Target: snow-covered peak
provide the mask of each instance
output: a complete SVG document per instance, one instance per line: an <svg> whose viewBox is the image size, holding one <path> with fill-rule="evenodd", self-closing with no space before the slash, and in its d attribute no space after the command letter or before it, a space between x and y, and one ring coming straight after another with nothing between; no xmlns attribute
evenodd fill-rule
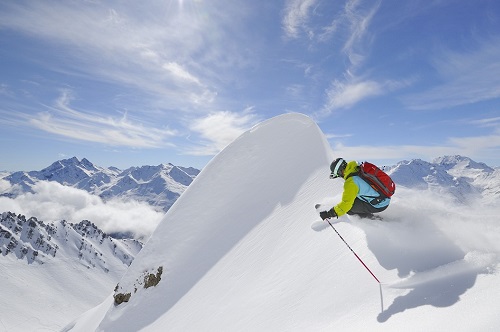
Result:
<svg viewBox="0 0 500 332"><path fill-rule="evenodd" d="M486 172L490 172L494 171L494 169L481 162L476 162L468 157L457 155L452 156L445 156L439 157L433 160L433 163L441 165L447 169L457 168L460 169L472 169L481 170Z"/></svg>
<svg viewBox="0 0 500 332"><path fill-rule="evenodd" d="M141 183L149 182L155 179L160 178L169 178L178 183L187 187L199 173L199 170L195 170L194 168L184 168L176 166L170 163L166 164L162 164L155 166L150 166L132 167L124 171L119 175L124 176L128 176L134 179L136 182Z"/></svg>
<svg viewBox="0 0 500 332"><path fill-rule="evenodd" d="M94 174L100 170L85 158L80 161L78 158L74 157L73 158L60 160L55 162L48 167L41 170L40 175L47 180L51 180L72 185L82 180L82 179L90 177Z"/></svg>
<svg viewBox="0 0 500 332"><path fill-rule="evenodd" d="M493 173L494 169L490 167L483 163L477 162L467 157L458 155L452 156L446 156L437 158L432 162L442 167L451 175L458 178L462 177L467 178L474 180L478 177Z"/></svg>
<svg viewBox="0 0 500 332"><path fill-rule="evenodd" d="M467 157L457 155L453 156L445 156L437 158L430 162L423 161L419 159L415 159L410 161L403 161L392 167L387 170L397 185L419 189L427 189L444 194L451 194L461 203L471 202L472 199L482 196L487 201L491 201L490 196L494 199L500 197L500 185L498 185L500 179L494 169L483 163L476 162Z"/></svg>
<svg viewBox="0 0 500 332"><path fill-rule="evenodd" d="M425 177L435 172L431 163L424 161L420 159L414 159L410 161L400 161L397 165L387 169L387 173L393 178L397 185L401 185L409 187L427 188L427 182L425 181Z"/></svg>

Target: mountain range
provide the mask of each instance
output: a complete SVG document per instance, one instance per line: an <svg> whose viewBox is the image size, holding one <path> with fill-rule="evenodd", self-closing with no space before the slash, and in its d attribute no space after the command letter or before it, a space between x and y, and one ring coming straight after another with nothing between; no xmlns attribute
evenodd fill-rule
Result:
<svg viewBox="0 0 500 332"><path fill-rule="evenodd" d="M56 161L51 165L39 171L19 171L3 176L3 179L9 181L11 187L3 192L2 196L15 197L22 193L33 192L32 188L38 181L54 181L66 186L84 190L100 197L105 201L114 197L127 198L133 200L145 202L163 211L167 211L197 175L200 171L191 167L176 166L169 163L156 166L131 167L125 170L121 170L115 167L103 167L97 166L85 158L81 159L73 158Z"/></svg>
<svg viewBox="0 0 500 332"><path fill-rule="evenodd" d="M106 200L114 197L127 198L133 200L145 202L156 208L166 212L200 172L197 168L176 166L169 163L156 166L148 166L132 167L125 170L120 170L114 167L105 167L97 166L85 158L81 159L75 157L57 161L48 167L38 171L20 171L11 173L3 172L0 177L10 183L10 187L0 192L0 196L15 197L21 193L32 192L33 185L39 181L54 181L64 185L84 190ZM494 201L500 197L500 168L491 167L483 163L475 161L465 156L456 155L438 157L430 162L418 159L400 161L395 165L381 167L394 179L398 186L410 188L450 193L460 202L480 198L486 201Z"/></svg>
<svg viewBox="0 0 500 332"><path fill-rule="evenodd" d="M384 168L398 186L415 189L428 190L439 193L450 194L460 203L465 203L480 199L482 203L490 203L497 202L500 197L500 167L493 168L483 163L477 162L465 156L454 155L439 157L430 162L424 161L420 159L414 159L410 161L402 161L393 166L386 167Z"/></svg>

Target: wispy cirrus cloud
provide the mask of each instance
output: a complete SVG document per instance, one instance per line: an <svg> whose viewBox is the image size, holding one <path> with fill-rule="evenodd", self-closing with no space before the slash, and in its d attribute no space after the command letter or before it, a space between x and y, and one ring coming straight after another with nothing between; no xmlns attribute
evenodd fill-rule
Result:
<svg viewBox="0 0 500 332"><path fill-rule="evenodd" d="M190 73L182 66L175 62L168 62L163 65L164 70L165 69L172 74L173 78L177 80L189 83L193 83L199 85L201 84L199 79Z"/></svg>
<svg viewBox="0 0 500 332"><path fill-rule="evenodd" d="M282 20L282 27L284 31L286 37L291 38L298 38L301 32L305 31L307 35L311 36L311 32L308 28L308 22L310 18L311 12L314 7L318 1L316 0L288 0L286 3Z"/></svg>
<svg viewBox="0 0 500 332"><path fill-rule="evenodd" d="M440 83L425 91L419 93L406 96L402 99L409 109L418 110L433 110L447 108L500 98L500 57L500 37L492 37L494 38L481 40L473 50L461 51L444 51L434 57L432 63L441 79Z"/></svg>
<svg viewBox="0 0 500 332"><path fill-rule="evenodd" d="M220 3L215 3L208 7L199 1L190 5L180 6L174 2L156 1L149 2L146 9L140 4L113 2L106 3L94 2L45 1L41 2L20 1L2 4L0 15L0 27L18 32L35 39L50 43L53 49L58 51L45 54L39 61L47 61L46 65L56 72L96 81L100 81L127 86L158 100L167 108L181 112L192 111L194 106L199 111L200 101L209 104L214 101L217 94L213 80L224 75L223 64L229 62L231 58L240 56L235 48L222 48L223 36L227 33L222 20L206 20L198 11L216 11ZM64 61L52 61L58 52L65 53ZM203 34L204 30L212 32ZM223 58L227 61L216 61ZM230 6L225 6L229 12Z"/></svg>
<svg viewBox="0 0 500 332"><path fill-rule="evenodd" d="M239 136L254 125L261 119L254 113L252 108L248 108L241 113L230 112L226 111L214 112L202 118L195 119L190 126L191 131L198 133L203 141L199 146L190 149L187 153L194 155L212 155L217 153Z"/></svg>
<svg viewBox="0 0 500 332"><path fill-rule="evenodd" d="M342 47L338 50L347 60L341 79L336 77L325 91L326 100L321 110L315 116L329 116L335 109L348 108L367 98L387 93L400 85L389 81L381 82L371 79L359 77L357 71L364 63L367 51L371 43L370 25L380 6L380 1L373 3L368 7L360 0L348 0L334 16L328 25L317 26L309 28L308 23L313 12L313 8L317 5L315 1L297 0L288 2L282 24L286 35L291 38L298 38L301 31L310 31L307 36L311 37L315 36L317 41L323 43L333 39L344 40ZM392 89L387 91L388 86Z"/></svg>
<svg viewBox="0 0 500 332"><path fill-rule="evenodd" d="M480 127L488 127L493 128L497 131L496 132L500 133L500 117L494 117L492 118L487 118L476 120L469 121L469 123L473 124Z"/></svg>
<svg viewBox="0 0 500 332"><path fill-rule="evenodd" d="M48 110L31 115L22 113L18 115L22 120L19 124L23 125L27 124L38 129L67 139L71 139L101 143L111 146L124 146L134 148L156 148L174 145L168 141L178 133L173 129L155 127L151 125L146 125L128 118L126 113L119 117L105 116L95 113L75 109L70 105L73 98L72 92L66 89L62 91L60 96Z"/></svg>
<svg viewBox="0 0 500 332"><path fill-rule="evenodd" d="M388 80L381 82L373 80L362 80L358 81L353 79L345 81L336 80L332 82L330 87L326 91L327 99L322 109L315 115L321 117L330 115L335 110L351 107L359 102L368 98L386 94L402 88L412 84L412 80L402 80L400 81Z"/></svg>
<svg viewBox="0 0 500 332"><path fill-rule="evenodd" d="M342 51L348 60L342 79L335 79L326 91L326 100L319 114L323 116L327 116L337 109L348 108L367 98L381 95L393 90L400 84L392 82L379 82L375 80L362 78L358 77L357 71L365 61L365 55L366 49L369 45L369 26L380 5L380 1L375 2L368 10L363 9L360 0L349 0L346 3L339 17L333 21L333 27L340 25L344 26L347 33L345 37L346 41L343 46ZM333 31L333 29L327 29L327 31ZM393 87L389 91L387 87Z"/></svg>
<svg viewBox="0 0 500 332"><path fill-rule="evenodd" d="M361 100L371 96L379 95L383 93L383 85L378 82L372 81L365 81L349 83L334 81L331 86L327 91L327 102L324 108L328 111L340 108L343 108L351 106L355 104Z"/></svg>
<svg viewBox="0 0 500 332"><path fill-rule="evenodd" d="M380 1L376 1L368 10L361 9L361 0L351 0L346 3L342 17L343 21L347 28L348 33L347 38L342 50L347 56L351 65L346 72L353 75L356 70L363 62L365 57L366 47L370 45L369 28L373 18L377 12L380 6Z"/></svg>

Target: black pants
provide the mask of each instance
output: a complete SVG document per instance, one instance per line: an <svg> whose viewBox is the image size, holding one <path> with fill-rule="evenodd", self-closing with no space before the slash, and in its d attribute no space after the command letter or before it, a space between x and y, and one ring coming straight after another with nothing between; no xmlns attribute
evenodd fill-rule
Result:
<svg viewBox="0 0 500 332"><path fill-rule="evenodd" d="M376 208L372 206L372 205L368 203L363 201L356 197L354 203L352 207L347 213L349 215L369 215L375 213L384 211L388 206L389 205L380 208Z"/></svg>

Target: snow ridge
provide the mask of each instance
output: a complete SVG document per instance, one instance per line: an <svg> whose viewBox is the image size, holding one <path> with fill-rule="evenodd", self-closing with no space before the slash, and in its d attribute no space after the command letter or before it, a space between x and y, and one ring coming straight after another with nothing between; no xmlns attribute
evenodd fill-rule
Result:
<svg viewBox="0 0 500 332"><path fill-rule="evenodd" d="M315 123L306 116L296 114L280 117L281 121L267 121L245 133L227 147L205 167L198 177L168 212L144 248L121 280L115 292L115 299L129 293L131 303L121 303L122 308L112 309L100 328L104 330L116 330L127 329L138 330L146 324L140 312L149 306L150 301L162 300L148 311L146 321L152 321L173 306L233 247L249 233L263 223L275 210L283 217L293 218L293 211L287 208L310 178L315 176L329 163L327 142ZM152 289L137 287L143 279L144 271L153 274L161 267L163 273L160 284ZM307 211L313 204L313 197L309 197L310 202L301 207ZM283 120L288 130L278 135ZM117 320L115 315L128 316L127 322ZM215 197L206 196L211 192L216 193ZM145 298L152 295L156 300ZM284 185L275 187L276 182ZM261 139L267 143L261 145Z"/></svg>

